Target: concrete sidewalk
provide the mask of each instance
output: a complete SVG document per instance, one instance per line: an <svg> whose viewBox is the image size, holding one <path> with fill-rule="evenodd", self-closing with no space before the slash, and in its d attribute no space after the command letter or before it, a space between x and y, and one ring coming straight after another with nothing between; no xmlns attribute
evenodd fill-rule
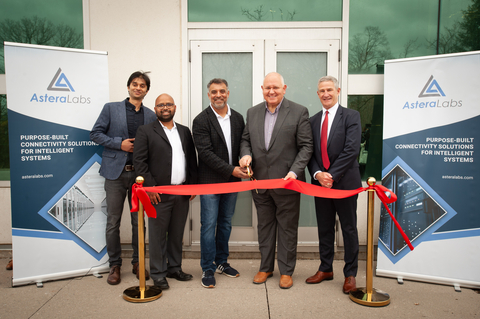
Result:
<svg viewBox="0 0 480 319"><path fill-rule="evenodd" d="M90 276L50 282L45 282L43 288L38 288L34 285L11 288L12 272L4 269L9 259L0 258L0 318L229 318L410 318L480 318L480 294L475 290L463 288L461 292L456 292L452 286L447 286L408 281L400 286L394 278L373 277L373 286L388 293L391 297L390 305L383 307L368 307L357 304L350 300L349 296L342 293L343 277L342 271L343 261L334 261L334 280L314 285L305 285L305 279L317 271L319 260L298 260L295 272L293 276L294 284L291 289L285 290L278 288L280 274L276 270L273 277L268 279L266 284L254 285L251 280L258 270L260 262L258 259L230 259L231 264L242 274L237 278L230 278L216 273L217 286L213 290L201 287L201 270L198 259L184 259L183 271L193 274L194 280L187 282L181 282L168 278L170 289L164 291L160 299L146 303L129 303L122 298L124 289L139 285L131 270L130 259L124 259L124 265L122 269L122 282L117 286L111 286L106 283L106 273L101 279ZM356 286L365 286L365 261L361 261ZM152 280L148 280L146 285L153 285Z"/></svg>

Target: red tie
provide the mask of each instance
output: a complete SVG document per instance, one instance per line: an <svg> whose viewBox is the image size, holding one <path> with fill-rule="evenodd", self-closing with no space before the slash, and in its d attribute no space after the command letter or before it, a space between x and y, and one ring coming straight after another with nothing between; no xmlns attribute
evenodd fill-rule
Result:
<svg viewBox="0 0 480 319"><path fill-rule="evenodd" d="M323 165L326 170L328 170L330 163L328 156L327 149L328 126L328 111L326 111L324 120L322 125L321 132L321 149L322 159Z"/></svg>

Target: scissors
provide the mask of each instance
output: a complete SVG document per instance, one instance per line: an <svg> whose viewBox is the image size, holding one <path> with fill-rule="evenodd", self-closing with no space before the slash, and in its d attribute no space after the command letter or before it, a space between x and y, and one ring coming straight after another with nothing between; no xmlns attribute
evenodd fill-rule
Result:
<svg viewBox="0 0 480 319"><path fill-rule="evenodd" d="M251 181L256 181L256 180L253 176L251 169L250 171L250 167L249 165L245 168L247 168L247 174L249 177ZM256 188L255 190L258 195L258 191Z"/></svg>

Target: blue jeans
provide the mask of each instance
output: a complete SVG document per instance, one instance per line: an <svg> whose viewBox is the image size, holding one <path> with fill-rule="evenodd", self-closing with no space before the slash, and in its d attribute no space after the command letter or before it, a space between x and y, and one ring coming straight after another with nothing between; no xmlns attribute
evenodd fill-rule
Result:
<svg viewBox="0 0 480 319"><path fill-rule="evenodd" d="M235 210L236 201L237 197L237 193L228 193L230 194L200 195L201 205L201 266L203 271L211 270L216 271L216 266L226 262L229 255L229 250L228 243L231 232L231 220Z"/></svg>

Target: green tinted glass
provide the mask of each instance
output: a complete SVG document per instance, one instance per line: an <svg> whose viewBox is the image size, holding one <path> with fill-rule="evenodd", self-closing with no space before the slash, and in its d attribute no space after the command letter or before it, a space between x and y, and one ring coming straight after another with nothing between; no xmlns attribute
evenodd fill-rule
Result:
<svg viewBox="0 0 480 319"><path fill-rule="evenodd" d="M76 48L83 48L83 19L82 0L45 0L41 1L35 0L20 0L10 1L0 0L0 44L5 41L12 42L54 46ZM0 74L5 73L3 57L3 45L1 45L0 52Z"/></svg>
<svg viewBox="0 0 480 319"><path fill-rule="evenodd" d="M262 0L264 1L252 0L237 1L229 0L188 0L188 22L237 22L260 21L341 21L342 17L342 0L298 0L294 1L276 0Z"/></svg>
<svg viewBox="0 0 480 319"><path fill-rule="evenodd" d="M362 133L360 154L358 158L362 180L366 180L369 177L374 177L378 180L381 180L382 160L382 153L383 139L382 135L383 129L383 95L368 95L356 96L350 95L348 98L348 107L356 110L360 112L362 128Z"/></svg>
<svg viewBox="0 0 480 319"><path fill-rule="evenodd" d="M435 54L435 49L428 44L432 41L436 42L438 15L438 0L421 1L415 0L394 1L374 0L350 1L349 51L349 74L370 73L381 73L377 66L383 66L385 59L391 59L431 55Z"/></svg>
<svg viewBox="0 0 480 319"><path fill-rule="evenodd" d="M480 17L479 13L480 7L480 1L464 0L441 0L440 31L438 45L438 54L480 50ZM436 46L436 42L431 44Z"/></svg>

